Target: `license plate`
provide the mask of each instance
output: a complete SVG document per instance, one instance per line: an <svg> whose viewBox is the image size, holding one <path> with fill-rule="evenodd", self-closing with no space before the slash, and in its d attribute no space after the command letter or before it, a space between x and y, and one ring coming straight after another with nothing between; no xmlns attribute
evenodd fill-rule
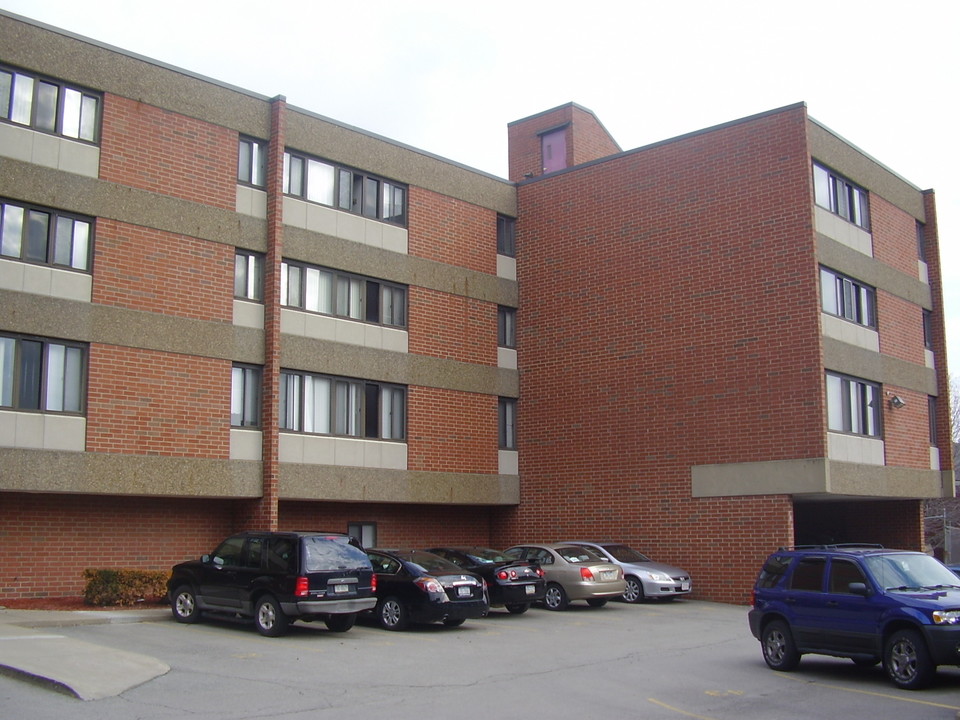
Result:
<svg viewBox="0 0 960 720"><path fill-rule="evenodd" d="M333 590L335 594L347 593L350 592L350 586L346 584L336 584Z"/></svg>
<svg viewBox="0 0 960 720"><path fill-rule="evenodd" d="M525 591L527 595L531 595L535 593L535 587L532 585L528 585L525 587Z"/></svg>
<svg viewBox="0 0 960 720"><path fill-rule="evenodd" d="M690 587L690 586L689 582L682 582L681 585L681 590L684 591L689 591Z"/></svg>
<svg viewBox="0 0 960 720"><path fill-rule="evenodd" d="M472 594L471 588L468 586L460 586L457 590L459 597L470 597Z"/></svg>
<svg viewBox="0 0 960 720"><path fill-rule="evenodd" d="M609 581L611 580L615 580L617 575L616 571L601 571L600 576L601 580L605 580Z"/></svg>

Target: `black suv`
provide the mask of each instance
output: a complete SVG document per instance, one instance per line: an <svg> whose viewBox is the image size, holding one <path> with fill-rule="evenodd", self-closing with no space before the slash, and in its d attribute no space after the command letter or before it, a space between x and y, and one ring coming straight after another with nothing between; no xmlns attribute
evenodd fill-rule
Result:
<svg viewBox="0 0 960 720"><path fill-rule="evenodd" d="M942 563L923 553L860 545L856 546L834 545L782 549L768 556L756 582L749 618L750 631L761 643L764 658L770 669L786 671L796 668L804 652L850 658L859 665L872 666L881 661L890 680L903 689L919 689L932 683L938 665L960 665L960 582Z"/></svg>
<svg viewBox="0 0 960 720"><path fill-rule="evenodd" d="M174 617L179 622L190 623L198 621L202 612L237 617L252 617L258 631L267 636L283 635L292 621L322 619L330 630L343 633L353 626L359 612L371 609L376 605L375 588L376 580L369 560L358 542L347 534L318 532L245 532L225 539L210 555L174 566L168 585L168 595Z"/></svg>

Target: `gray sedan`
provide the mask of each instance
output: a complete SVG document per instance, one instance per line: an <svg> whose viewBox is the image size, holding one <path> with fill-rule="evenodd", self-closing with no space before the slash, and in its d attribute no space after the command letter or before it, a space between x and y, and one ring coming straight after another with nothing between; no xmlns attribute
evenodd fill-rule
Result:
<svg viewBox="0 0 960 720"><path fill-rule="evenodd" d="M604 559L621 567L626 581L626 589L621 599L629 603L637 603L647 599L671 599L688 594L693 590L690 574L679 568L667 564L656 562L643 554L621 543L605 542L570 541L570 543L590 549Z"/></svg>
<svg viewBox="0 0 960 720"><path fill-rule="evenodd" d="M568 543L542 543L515 546L504 551L503 555L509 558L529 560L538 563L544 572L547 583L544 600L545 607L551 610L564 610L572 601L584 600L592 607L602 607L608 600L622 595L626 587L620 567L603 559L588 548Z"/></svg>

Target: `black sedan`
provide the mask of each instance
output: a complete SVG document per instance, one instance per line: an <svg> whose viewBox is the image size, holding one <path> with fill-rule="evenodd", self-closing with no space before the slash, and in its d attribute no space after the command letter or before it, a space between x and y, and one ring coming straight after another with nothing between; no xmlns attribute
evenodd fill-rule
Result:
<svg viewBox="0 0 960 720"><path fill-rule="evenodd" d="M536 564L529 561L508 558L497 550L481 547L438 547L427 550L446 559L463 569L480 575L487 583L489 597L491 606L502 606L509 612L515 614L525 613L532 603L544 600L546 584L543 570Z"/></svg>
<svg viewBox="0 0 960 720"><path fill-rule="evenodd" d="M457 627L467 619L483 617L490 610L484 579L434 554L420 550L398 549L368 549L367 554L373 567L377 582L377 605L373 611L380 626L389 630L403 630L411 623L441 622L446 626Z"/></svg>

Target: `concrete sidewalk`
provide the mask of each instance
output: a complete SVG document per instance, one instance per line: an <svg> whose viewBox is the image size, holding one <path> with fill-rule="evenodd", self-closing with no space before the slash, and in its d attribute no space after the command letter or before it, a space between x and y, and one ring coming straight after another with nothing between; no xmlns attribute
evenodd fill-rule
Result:
<svg viewBox="0 0 960 720"><path fill-rule="evenodd" d="M171 618L167 608L150 608L116 611L43 611L0 608L0 672L41 682L85 700L94 700L116 695L168 672L169 666L152 657L75 640L57 632L55 628L89 624L152 622Z"/></svg>

